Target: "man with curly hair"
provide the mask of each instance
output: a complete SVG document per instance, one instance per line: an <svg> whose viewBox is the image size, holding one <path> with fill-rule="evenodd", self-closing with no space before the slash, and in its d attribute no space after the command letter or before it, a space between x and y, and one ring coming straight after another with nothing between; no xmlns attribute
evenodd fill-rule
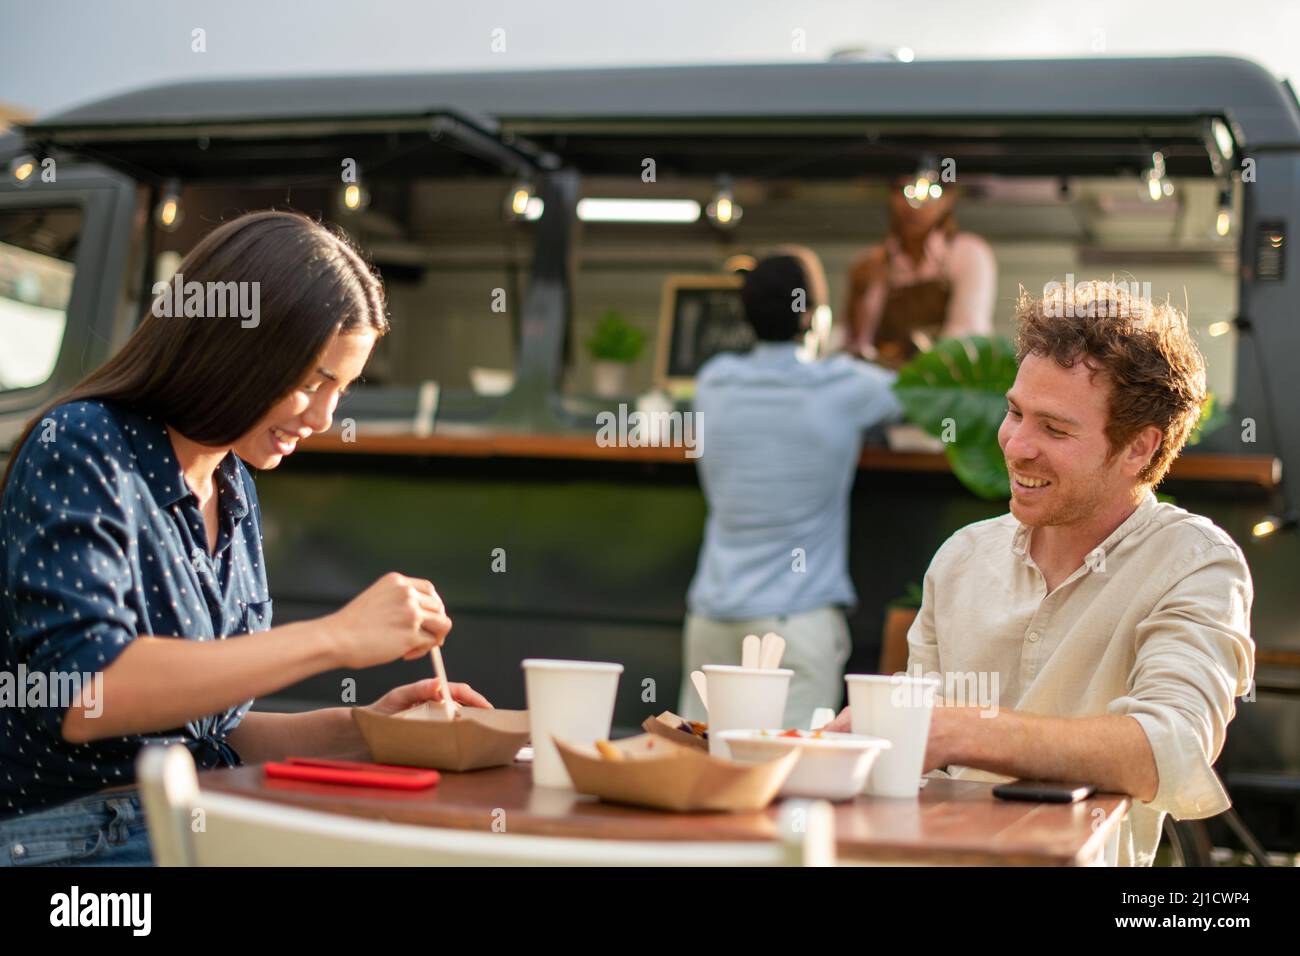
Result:
<svg viewBox="0 0 1300 956"><path fill-rule="evenodd" d="M937 552L925 577L923 603L909 636L911 674L990 674L1001 690L997 708L939 705L933 712L924 769L974 779L1021 778L1081 782L1133 796L1133 806L1120 828L1116 863L1151 865L1166 813L1179 820L1209 817L1231 806L1214 769L1237 698L1247 693L1253 680L1254 644L1250 634L1251 576L1239 546L1210 520L1157 500L1153 492L1188 438L1206 398L1205 364L1180 311L1111 281L1048 286L1041 300L1022 293L1017 308L1019 368L998 437L1010 476L1010 514L961 528ZM831 728L848 729L847 709Z"/></svg>

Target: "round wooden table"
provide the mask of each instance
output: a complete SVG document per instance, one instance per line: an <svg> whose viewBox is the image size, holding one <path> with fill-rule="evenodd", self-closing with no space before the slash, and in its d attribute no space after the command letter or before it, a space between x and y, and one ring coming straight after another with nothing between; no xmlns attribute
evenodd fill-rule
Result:
<svg viewBox="0 0 1300 956"><path fill-rule="evenodd" d="M572 791L532 787L530 765L517 762L510 766L464 773L444 772L440 783L430 790L413 792L267 779L260 765L201 772L200 788L319 811L414 825L487 831L504 826L514 834L633 840L687 841L775 840L779 801L761 813L673 813L605 803ZM1002 801L992 796L990 783L930 777L916 800L861 797L835 805L837 855L841 862L964 865L1089 865L1099 860L1131 803L1126 795L1102 794L1073 805Z"/></svg>

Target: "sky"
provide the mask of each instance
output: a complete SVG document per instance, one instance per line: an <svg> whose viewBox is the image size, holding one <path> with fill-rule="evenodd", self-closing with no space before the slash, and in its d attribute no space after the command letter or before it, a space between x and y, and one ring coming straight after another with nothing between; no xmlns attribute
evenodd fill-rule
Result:
<svg viewBox="0 0 1300 956"><path fill-rule="evenodd" d="M1087 2L984 0L928 0L924 2L775 2L771 0L385 0L222 0L218 3L193 0L0 0L0 102L38 116L125 90L172 81L265 75L524 69L549 67L817 60L846 47L911 48L918 59L1221 54L1251 58L1282 78L1300 76L1300 0L1262 0L1233 4L1195 0L1173 3L1106 0ZM203 30L204 51L193 50L195 29Z"/></svg>

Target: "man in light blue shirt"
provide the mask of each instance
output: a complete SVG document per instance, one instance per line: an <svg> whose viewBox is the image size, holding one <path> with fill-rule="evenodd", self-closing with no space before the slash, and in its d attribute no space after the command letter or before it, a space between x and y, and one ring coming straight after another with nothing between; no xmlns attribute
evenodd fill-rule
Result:
<svg viewBox="0 0 1300 956"><path fill-rule="evenodd" d="M838 707L843 691L843 672L851 647L845 612L857 603L848 571L848 507L865 429L901 419L901 409L892 391L893 373L844 354L808 361L799 350L814 310L826 300L824 274L816 257L805 249L763 259L747 277L741 294L746 315L759 341L747 354L721 354L707 361L697 375L695 404L703 439L699 473L709 510L698 566L688 594L680 713L691 720L707 719L688 674L706 664L740 664L743 636L775 631L788 641L782 666L793 670L784 725L806 727L816 707Z"/></svg>

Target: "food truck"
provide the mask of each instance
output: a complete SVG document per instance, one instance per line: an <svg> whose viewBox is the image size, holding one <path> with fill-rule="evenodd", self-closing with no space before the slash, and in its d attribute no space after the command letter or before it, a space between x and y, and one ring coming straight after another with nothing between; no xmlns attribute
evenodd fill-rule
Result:
<svg viewBox="0 0 1300 956"><path fill-rule="evenodd" d="M500 706L522 706L525 656L621 661L626 671L614 723L632 728L653 708L672 709L679 685L685 596L700 546L706 510L688 447L596 441L601 421L654 400L687 411L693 370L714 350L741 346L726 329L728 293L745 262L785 243L808 245L825 261L837 310L851 258L885 233L888 195L900 177L933 167L960 195L959 222L991 244L998 263L996 332L1010 336L1010 308L1021 285L1035 294L1051 281L1129 278L1185 309L1205 355L1219 420L1177 462L1160 491L1225 528L1244 549L1253 575L1257 686L1240 704L1218 767L1247 830L1271 849L1300 850L1300 536L1300 383L1299 264L1288 230L1300 203L1300 107L1290 86L1247 60L1211 57L953 62L833 62L384 76L330 76L179 83L103 98L0 135L0 352L0 448L7 448L36 409L77 381L122 343L184 254L212 225L248 209L295 208L346 229L381 271L393 325L329 431L257 481L276 624L329 612L389 569L433 579L456 623L447 664ZM886 606L921 578L934 551L959 526L1006 511L1006 502L972 495L939 452L880 441L864 449L852 496L850 564L858 595L849 672L875 672L881 660ZM427 661L316 677L259 704L280 710L339 703L350 679L360 702L427 670ZM1187 860L1206 849L1204 824L1173 827ZM687 313L713 330L709 337L681 331ZM611 328L623 336L622 354L597 344Z"/></svg>

